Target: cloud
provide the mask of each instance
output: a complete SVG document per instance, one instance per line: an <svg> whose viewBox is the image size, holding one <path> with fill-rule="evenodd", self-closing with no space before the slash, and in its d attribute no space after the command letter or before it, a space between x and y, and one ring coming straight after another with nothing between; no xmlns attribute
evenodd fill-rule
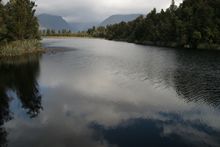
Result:
<svg viewBox="0 0 220 147"><path fill-rule="evenodd" d="M160 9L169 7L171 0L135 0L137 1L131 0L53 0L55 1L49 0L36 0L37 5L38 5L37 9L37 13L47 13L57 15L59 15L63 17L68 21L73 22L94 22L101 21L107 17L114 14L123 14L138 13L145 14L155 7L160 10ZM176 3L178 4L183 0L176 0Z"/></svg>

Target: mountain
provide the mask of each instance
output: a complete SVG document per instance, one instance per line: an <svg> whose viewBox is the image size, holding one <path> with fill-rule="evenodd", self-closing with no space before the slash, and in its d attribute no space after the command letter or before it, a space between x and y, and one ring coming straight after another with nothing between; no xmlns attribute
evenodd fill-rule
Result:
<svg viewBox="0 0 220 147"><path fill-rule="evenodd" d="M113 15L109 17L100 24L100 26L105 26L119 23L123 21L126 22L132 21L134 20L142 14L131 14L129 15Z"/></svg>
<svg viewBox="0 0 220 147"><path fill-rule="evenodd" d="M58 16L47 14L41 14L37 16L39 21L40 27L41 30L48 29L60 30L64 29L71 30L71 28L69 24L60 16Z"/></svg>
<svg viewBox="0 0 220 147"><path fill-rule="evenodd" d="M119 15L113 15L108 18L105 20L100 24L95 22L89 23L80 23L82 22L69 23L66 21L60 16L53 15L49 14L41 14L37 16L39 21L40 27L41 30L52 29L57 31L58 30L67 29L65 30L70 30L74 32L82 31L86 31L94 26L105 26L122 22L122 21L127 22L131 21L135 19L142 14Z"/></svg>

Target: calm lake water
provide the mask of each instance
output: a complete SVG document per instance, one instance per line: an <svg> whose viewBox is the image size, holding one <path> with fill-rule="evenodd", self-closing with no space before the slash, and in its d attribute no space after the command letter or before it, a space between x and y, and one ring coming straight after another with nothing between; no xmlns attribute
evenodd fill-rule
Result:
<svg viewBox="0 0 220 147"><path fill-rule="evenodd" d="M133 44L95 39L82 39L78 38L56 39L43 39L43 45L51 50L46 54L31 56L9 60L0 59L0 146L17 147L132 147L189 147L193 146L198 147L220 147L220 52L216 51L201 51L179 50L164 48L137 45Z"/></svg>

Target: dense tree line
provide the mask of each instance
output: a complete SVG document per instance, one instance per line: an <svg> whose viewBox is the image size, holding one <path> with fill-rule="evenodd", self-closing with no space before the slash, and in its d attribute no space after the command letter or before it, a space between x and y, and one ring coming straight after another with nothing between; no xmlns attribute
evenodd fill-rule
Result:
<svg viewBox="0 0 220 147"><path fill-rule="evenodd" d="M81 31L83 32L76 32L78 33L73 32L70 30L65 29L59 30L49 29L45 29L47 30L41 30L40 32L41 36L51 36L60 37L58 36L63 37L63 36L70 37L88 37L88 36L87 32Z"/></svg>
<svg viewBox="0 0 220 147"><path fill-rule="evenodd" d="M49 36L62 35L67 36L71 34L73 32L70 30L64 29L60 30L48 29L44 30L46 29L40 31L40 32L42 36Z"/></svg>
<svg viewBox="0 0 220 147"><path fill-rule="evenodd" d="M175 47L198 48L216 48L220 43L220 0L185 0L178 6L175 5L175 1L173 0L170 6L167 10L163 10L163 9L159 12L155 9L145 16L140 16L135 20L127 23L123 22L105 27L92 28L88 30L88 34L89 34L95 37L99 37L108 39L113 40L121 40L138 43L149 44L154 45Z"/></svg>
<svg viewBox="0 0 220 147"><path fill-rule="evenodd" d="M34 2L30 0L10 0L5 4L3 4L2 0L0 0L0 43L5 42L15 41L18 40L40 39L39 28L39 26L37 18L35 15L35 6L36 8L35 2Z"/></svg>

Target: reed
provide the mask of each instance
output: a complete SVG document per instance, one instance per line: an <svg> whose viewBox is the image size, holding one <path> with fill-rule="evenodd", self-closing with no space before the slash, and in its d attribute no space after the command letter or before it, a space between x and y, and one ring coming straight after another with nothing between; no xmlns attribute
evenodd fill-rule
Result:
<svg viewBox="0 0 220 147"><path fill-rule="evenodd" d="M44 51L39 40L18 40L20 41L9 42L11 43L6 43L2 45L0 45L0 57L8 57L19 56L27 54L42 52Z"/></svg>

